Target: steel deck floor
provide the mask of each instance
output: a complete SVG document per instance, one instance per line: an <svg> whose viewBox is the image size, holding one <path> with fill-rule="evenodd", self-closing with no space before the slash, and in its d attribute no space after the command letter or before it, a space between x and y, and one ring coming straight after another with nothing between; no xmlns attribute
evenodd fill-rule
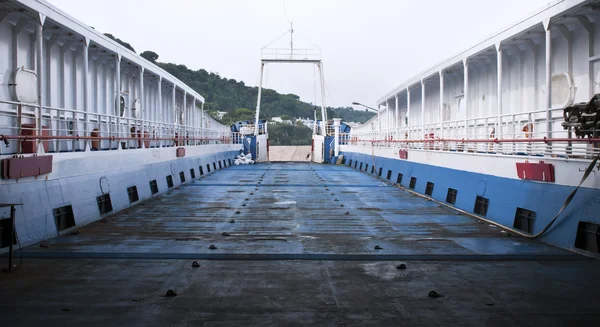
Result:
<svg viewBox="0 0 600 327"><path fill-rule="evenodd" d="M224 169L79 229L80 233L65 235L43 242L50 247L30 246L24 250L23 264L16 273L0 275L0 321L13 325L35 325L44 324L161 326L208 325L499 325L596 325L600 323L600 262L537 242L506 234L498 229L421 199L348 167L302 163L273 163ZM172 299L163 296L168 288L180 294ZM427 297L432 289L443 295L440 299ZM193 260L200 262L201 268L190 267ZM401 263L406 263L406 270L395 269Z"/></svg>

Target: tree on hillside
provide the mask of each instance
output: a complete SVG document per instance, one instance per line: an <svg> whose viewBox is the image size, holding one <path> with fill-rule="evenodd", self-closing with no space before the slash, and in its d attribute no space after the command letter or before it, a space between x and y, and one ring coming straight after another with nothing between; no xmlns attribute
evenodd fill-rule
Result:
<svg viewBox="0 0 600 327"><path fill-rule="evenodd" d="M248 120L253 121L255 117L255 107L257 102L258 88L246 86L243 82L219 76L219 72L211 72L204 69L192 70L184 65L158 62L158 53L148 50L143 52L141 56L157 65L188 85L194 90L205 97L204 109L216 115L216 111L223 111L227 112L220 121L226 124L241 120ZM304 117L313 118L315 109L319 120L321 111L316 105L301 101L299 96L294 94L281 94L271 89L263 89L261 100L261 107L260 118L268 120L275 116ZM346 108L335 108L327 107L327 118L341 117L344 121L363 123L373 117L374 113ZM108 34L107 36L133 51L131 45Z"/></svg>
<svg viewBox="0 0 600 327"><path fill-rule="evenodd" d="M148 50L146 50L140 54L140 56L153 63L156 63L156 61L159 57L159 56L156 52Z"/></svg>
<svg viewBox="0 0 600 327"><path fill-rule="evenodd" d="M113 40L126 48L134 52L135 52L134 48L128 43L117 38L111 34L109 33L104 33L105 36L112 40Z"/></svg>

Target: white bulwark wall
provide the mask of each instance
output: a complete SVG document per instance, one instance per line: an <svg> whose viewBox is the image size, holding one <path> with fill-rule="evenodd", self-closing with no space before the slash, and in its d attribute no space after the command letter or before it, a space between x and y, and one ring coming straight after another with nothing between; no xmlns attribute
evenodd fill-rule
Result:
<svg viewBox="0 0 600 327"><path fill-rule="evenodd" d="M167 72L46 2L39 0L8 0L0 2L0 154L2 163L16 155L26 157L52 157L52 172L35 176L0 179L0 203L23 203L17 210L16 231L22 246L64 233L207 174L226 167L242 148L228 128L204 113L204 97ZM67 206L74 216L74 225L64 230L59 229L59 217ZM99 197L111 198L112 211L100 213ZM138 201L130 202L130 189L137 188ZM8 218L8 210L0 211L0 219ZM21 169L17 164L10 169ZM21 141L25 136L34 138Z"/></svg>
<svg viewBox="0 0 600 327"><path fill-rule="evenodd" d="M461 53L407 80L378 100L381 112L368 123L352 130L356 136L375 139L416 140L432 138L459 139L472 139L566 138L571 136L561 125L563 121L563 108L574 103L589 101L600 89L600 28L598 22L599 12L595 1L563 0L555 1ZM553 154L566 154L565 149L551 149ZM528 131L522 131L527 124L533 127ZM574 147L587 148L592 146L583 144Z"/></svg>

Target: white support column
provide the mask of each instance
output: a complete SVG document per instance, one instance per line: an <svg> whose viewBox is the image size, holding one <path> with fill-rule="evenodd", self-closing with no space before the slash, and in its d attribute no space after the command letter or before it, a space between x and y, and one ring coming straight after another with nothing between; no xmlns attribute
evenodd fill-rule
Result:
<svg viewBox="0 0 600 327"><path fill-rule="evenodd" d="M141 123L142 129L141 133L143 138L145 132L143 120L152 120L148 118L151 117L151 113L149 109L151 106L149 105L150 101L146 101L145 91L144 86L144 67L140 67L139 76L139 99L140 107L137 109L141 112L135 112L141 118L136 118L137 121L139 119L143 122ZM142 146L143 148L146 142L142 142Z"/></svg>
<svg viewBox="0 0 600 327"><path fill-rule="evenodd" d="M52 95L51 88L52 83L51 68L52 59L51 54L52 49L57 43L58 39L63 36L55 32L50 39L46 43L46 47L44 48L45 54L45 66L46 76L45 80L47 85L47 92L45 100L48 106L52 107L53 105ZM52 130L52 127L49 128Z"/></svg>
<svg viewBox="0 0 600 327"><path fill-rule="evenodd" d="M198 125L197 124L197 116L196 101L197 101L195 97L192 97L191 106L191 114L192 118L191 131L192 129L191 138L193 139L191 142L192 145L196 145L196 129Z"/></svg>
<svg viewBox="0 0 600 327"><path fill-rule="evenodd" d="M377 140L380 140L381 138L381 104L378 104L377 109L377 117L378 125Z"/></svg>
<svg viewBox="0 0 600 327"><path fill-rule="evenodd" d="M440 83L440 101L439 106L440 106L439 110L440 124L440 131L439 136L442 140L444 136L444 125L443 114L444 94L444 71L440 69L439 73Z"/></svg>
<svg viewBox="0 0 600 327"><path fill-rule="evenodd" d="M158 96L158 104L156 109L159 116L157 125L155 128L155 132L153 136L151 137L156 137L161 138L163 137L163 133L162 135L163 130L162 125L165 123L163 111L162 88L162 78L163 77L159 76L158 83L157 98ZM158 141L156 146L158 147L162 147L162 141Z"/></svg>
<svg viewBox="0 0 600 327"><path fill-rule="evenodd" d="M339 156L339 134L341 118L333 118L334 128L334 156Z"/></svg>
<svg viewBox="0 0 600 327"><path fill-rule="evenodd" d="M84 136L90 136L90 119L89 115L90 107L90 97L89 64L89 44L90 40L86 37L84 41L82 49L83 63L82 71L83 73L83 78L82 82L83 86L83 92L84 120L85 118L84 127ZM90 151L91 147L91 141L86 139L84 148L86 152Z"/></svg>
<svg viewBox="0 0 600 327"><path fill-rule="evenodd" d="M115 61L115 93L112 98L112 102L115 107L115 114L118 118L117 119L117 129L118 133L117 137L127 136L128 137L130 136L129 125L125 129L125 135L123 135L119 132L122 130L121 122L120 107L121 85L121 55L117 54ZM122 149L121 144L123 143L120 141L118 141L118 149ZM129 142L126 143L129 144Z"/></svg>
<svg viewBox="0 0 600 327"><path fill-rule="evenodd" d="M396 92L395 97L395 120L394 122L396 135L396 139L399 139L399 117L399 106L398 99L398 95Z"/></svg>
<svg viewBox="0 0 600 327"><path fill-rule="evenodd" d="M424 126L425 116L425 96L426 98L425 91L425 80L421 80L421 90L422 92L421 97L422 95L421 102L421 134L419 138L420 139L424 139L426 133L425 132Z"/></svg>
<svg viewBox="0 0 600 327"><path fill-rule="evenodd" d="M410 134L411 118L411 113L410 115L411 107L411 95L410 88L407 88L407 115L407 121L406 125L408 136L408 140L412 139L411 138Z"/></svg>
<svg viewBox="0 0 600 327"><path fill-rule="evenodd" d="M573 76L573 41L572 34L566 25L557 25L556 27L566 40L567 42L567 72L571 79Z"/></svg>
<svg viewBox="0 0 600 327"><path fill-rule="evenodd" d="M386 99L386 121L387 119L386 127L386 138L389 138L389 136L391 128L391 113L389 109L389 99L390 98Z"/></svg>
<svg viewBox="0 0 600 327"><path fill-rule="evenodd" d="M60 50L59 70L60 76L60 105L63 109L67 107L67 91L66 86L67 82L66 69L66 53L68 50L69 43L65 43Z"/></svg>
<svg viewBox="0 0 600 327"><path fill-rule="evenodd" d="M254 135L257 136L259 135L259 121L260 109L262 90L262 84L264 69L265 64L261 61L260 74L260 79L258 89L257 104L256 109L255 126L255 130Z"/></svg>
<svg viewBox="0 0 600 327"><path fill-rule="evenodd" d="M464 124L465 128L463 138L468 139L468 125L469 103L469 96L468 98L469 92L469 71L468 60L466 57L464 60L463 58L464 75L463 90L464 98L463 96L464 106Z"/></svg>
<svg viewBox="0 0 600 327"><path fill-rule="evenodd" d="M546 137L551 139L552 135L551 130L552 126L551 121L551 112L550 110L552 105L551 101L552 97L551 92L552 68L552 44L551 33L550 20L548 19L544 21L545 34L546 42L546 55L545 59L546 63L546 97L545 101L546 119Z"/></svg>
<svg viewBox="0 0 600 327"><path fill-rule="evenodd" d="M503 51L502 46L499 42L497 45L496 43L497 55L497 118L495 132L495 138L502 138L502 118L501 116L503 111L502 108L503 104L502 100L503 82Z"/></svg>
<svg viewBox="0 0 600 327"><path fill-rule="evenodd" d="M201 144L204 144L204 137L205 133L204 128L205 130L205 125L204 108L203 110L205 102L202 102L201 105L201 136L202 140Z"/></svg>
<svg viewBox="0 0 600 327"><path fill-rule="evenodd" d="M179 127L180 123L178 119L178 113L176 101L176 85L177 84L173 83L172 96L172 107L173 105L172 111L173 119L172 123L173 129L173 133L172 137L177 139L176 142L178 141L179 133Z"/></svg>
<svg viewBox="0 0 600 327"><path fill-rule="evenodd" d="M184 141L183 145L188 145L187 143L187 139L188 131L187 127L189 124L189 109L187 103L187 91L184 90L183 95L183 104L182 102L184 120L182 126L183 130L182 131L182 136Z"/></svg>
<svg viewBox="0 0 600 327"><path fill-rule="evenodd" d="M321 97L321 102L322 122L323 120L322 127L322 135L326 136L326 125L328 121L327 113L325 103L325 89L324 78L323 63L318 61L317 65L320 75Z"/></svg>
<svg viewBox="0 0 600 327"><path fill-rule="evenodd" d="M42 107L44 104L44 86L45 88L44 79L43 62L44 62L43 39L43 25L45 21L46 16L42 14L39 14L39 20L37 28L36 51L36 64L37 80L38 102L36 125L37 129L37 135L42 135L43 117L43 111ZM37 152L43 154L45 151L41 139L37 139Z"/></svg>
<svg viewBox="0 0 600 327"><path fill-rule="evenodd" d="M587 31L588 35L588 58L594 57L594 26L586 15L578 15L577 18L582 27ZM589 85L588 90L588 99L592 98L594 94L594 78L595 80L594 71L594 62L589 60L588 69L588 81Z"/></svg>

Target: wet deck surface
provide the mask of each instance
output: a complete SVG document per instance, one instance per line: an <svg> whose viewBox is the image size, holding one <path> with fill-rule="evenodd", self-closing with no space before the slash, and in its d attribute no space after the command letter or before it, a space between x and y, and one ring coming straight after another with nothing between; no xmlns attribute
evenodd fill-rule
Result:
<svg viewBox="0 0 600 327"><path fill-rule="evenodd" d="M392 187L370 176L347 167L298 163L280 163L230 167L80 229L80 234L63 236L43 242L50 247L31 246L24 251L23 264L17 273L0 275L0 321L13 325L36 325L45 324L161 326L210 325L323 325L327 326L364 325L597 325L600 321L600 263L541 243L514 236L508 237L498 229L463 216ZM162 296L170 288L179 294L172 298ZM444 296L439 298L427 297L432 289ZM202 267L191 268L192 261L198 261ZM403 262L407 269L395 269Z"/></svg>

